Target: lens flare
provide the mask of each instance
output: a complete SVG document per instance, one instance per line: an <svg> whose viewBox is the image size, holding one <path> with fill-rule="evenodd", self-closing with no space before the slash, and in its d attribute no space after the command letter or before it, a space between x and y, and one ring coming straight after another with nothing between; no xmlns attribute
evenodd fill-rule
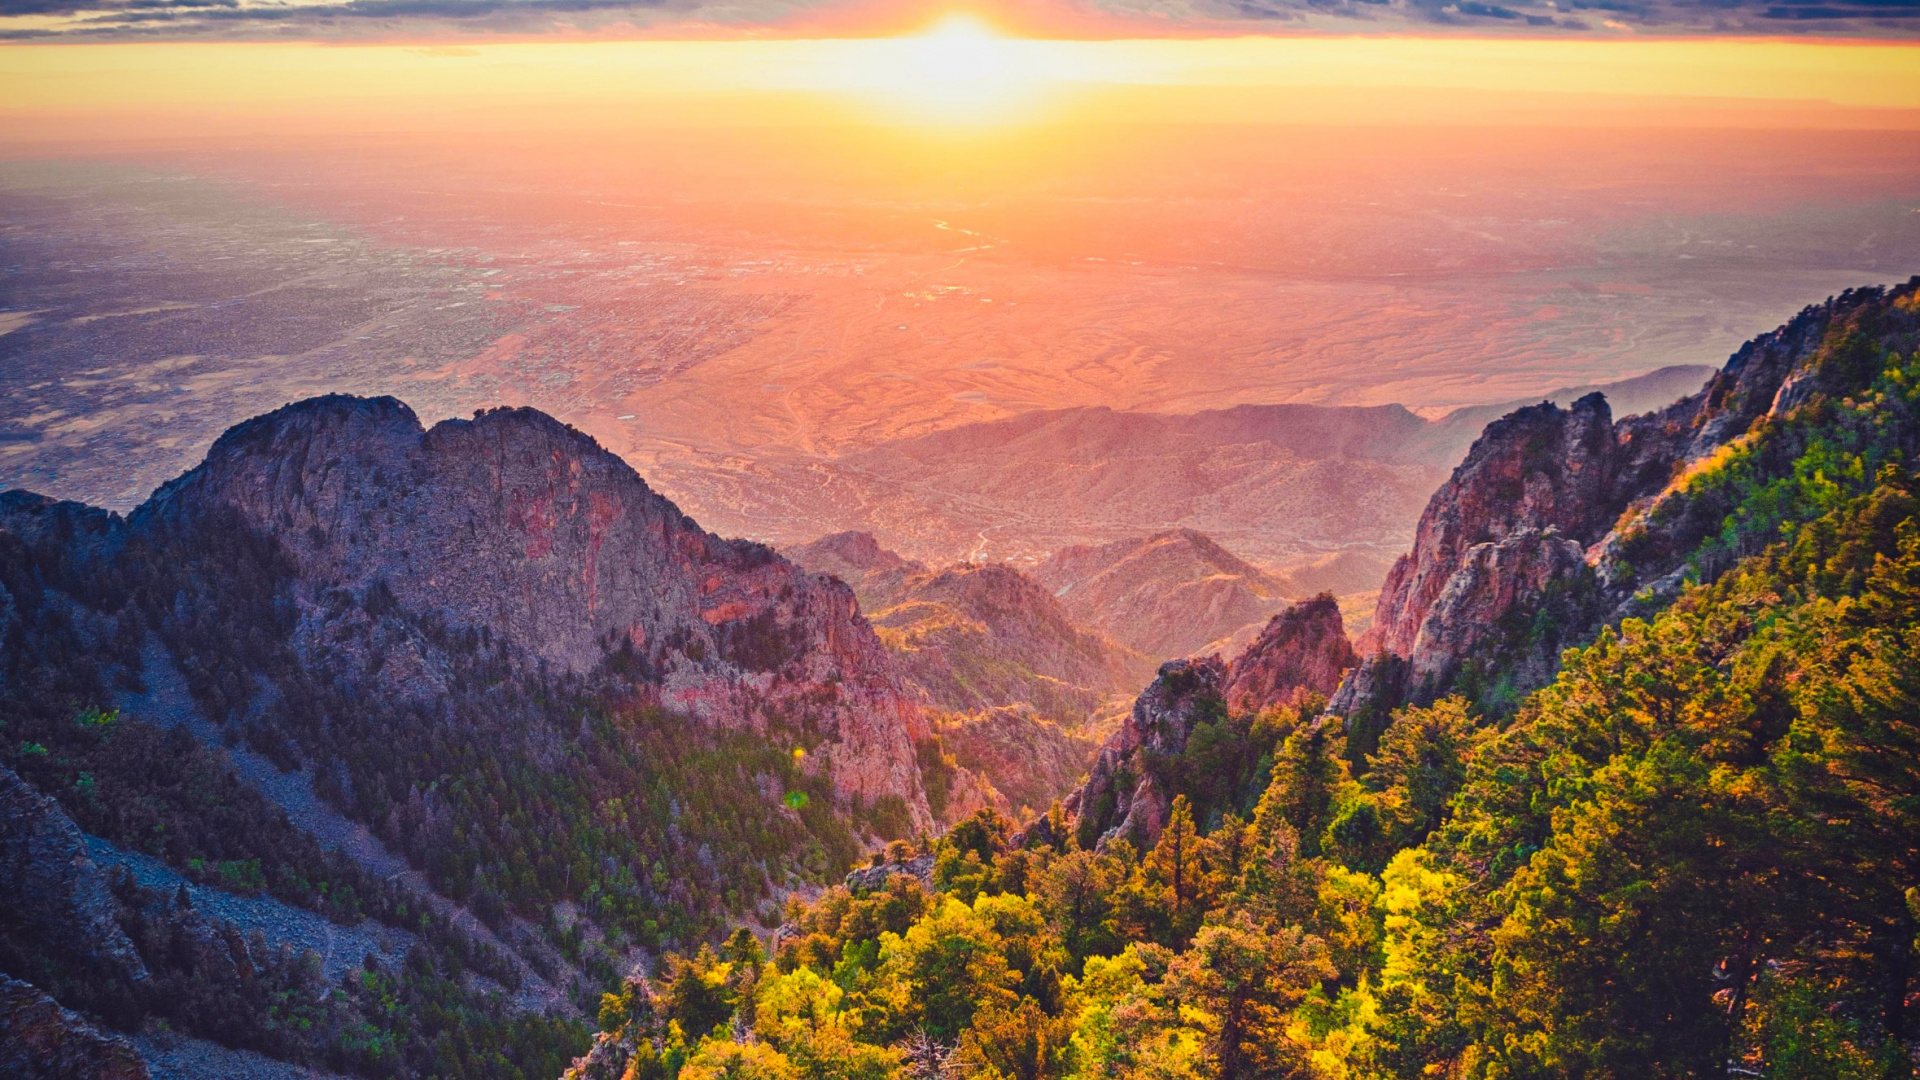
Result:
<svg viewBox="0 0 1920 1080"><path fill-rule="evenodd" d="M867 92L914 120L936 123L988 123L1017 118L1024 107L1032 104L1042 80L1042 71L1021 40L1004 37L979 18L958 13L947 16L919 35L875 42L869 69L861 79Z"/></svg>

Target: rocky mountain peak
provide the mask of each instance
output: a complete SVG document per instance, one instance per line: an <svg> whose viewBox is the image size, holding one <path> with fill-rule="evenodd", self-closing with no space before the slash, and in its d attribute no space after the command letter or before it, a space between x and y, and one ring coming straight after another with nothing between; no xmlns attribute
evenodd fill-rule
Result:
<svg viewBox="0 0 1920 1080"><path fill-rule="evenodd" d="M1217 655L1163 663L1152 683L1137 697L1129 714L1100 750L1085 782L1062 803L1082 844L1103 845L1120 836L1142 845L1155 841L1171 809L1171 787L1162 774L1169 761L1181 755L1197 725L1218 722L1229 714L1246 715L1277 706L1300 706L1310 694L1331 694L1356 660L1334 596L1324 594L1294 604L1271 618L1254 643L1228 664Z"/></svg>
<svg viewBox="0 0 1920 1080"><path fill-rule="evenodd" d="M850 530L825 536L811 543L787 550L788 558L816 572L831 574L853 585L864 575L889 572L925 572L924 564L907 559L883 547L871 532Z"/></svg>
<svg viewBox="0 0 1920 1080"><path fill-rule="evenodd" d="M1563 409L1549 402L1518 409L1491 423L1422 514L1411 551L1396 562L1380 595L1374 620L1358 645L1363 660L1334 697L1332 708L1349 716L1443 693L1473 670L1499 668L1509 697L1551 679L1562 646L1583 639L1640 591L1671 596L1689 551L1721 526L1727 508L1710 498L1684 511L1670 508L1684 493L1683 471L1746 433L1765 416L1784 416L1816 392L1830 365L1822 359L1832 329L1846 327L1883 306L1884 290L1855 290L1805 310L1784 326L1745 344L1701 391L1652 413L1614 421L1604 396L1590 393Z"/></svg>
<svg viewBox="0 0 1920 1080"><path fill-rule="evenodd" d="M216 442L203 464L163 488L126 521L131 542L160 560L203 558L210 549L243 542L267 547L274 588L293 613L288 645L309 669L326 668L328 678L407 701L439 700L448 667L436 636L480 633L554 676L597 679L711 724L760 730L773 726L817 733L839 790L865 800L898 795L918 825L930 824L911 744L928 726L846 584L802 570L763 545L708 534L591 437L532 409L494 409L424 428L410 408L396 399L331 395L291 405L238 425ZM435 632L373 633L388 619Z"/></svg>
<svg viewBox="0 0 1920 1080"><path fill-rule="evenodd" d="M1325 593L1293 605L1270 620L1258 638L1228 666L1223 696L1232 711L1250 713L1274 706L1299 704L1309 693L1331 694L1338 686L1343 675L1354 666L1356 654L1345 633L1337 601L1330 593Z"/></svg>
<svg viewBox="0 0 1920 1080"><path fill-rule="evenodd" d="M1170 813L1171 797L1155 770L1144 766L1153 760L1178 756L1196 725L1219 717L1228 669L1218 656L1171 661L1161 666L1154 681L1140 694L1127 718L1099 752L1085 782L1062 802L1083 846L1103 846L1117 838L1126 838L1143 847L1156 840Z"/></svg>
<svg viewBox="0 0 1920 1080"><path fill-rule="evenodd" d="M1417 528L1412 551L1396 562L1381 593L1374 621L1359 645L1363 655L1383 651L1404 657L1410 653L1426 616L1472 547L1501 540L1517 530L1553 528L1566 537L1592 540L1610 526L1625 504L1616 483L1618 445L1605 397L1594 392L1565 409L1547 402L1517 410L1490 424L1464 460L1430 500Z"/></svg>

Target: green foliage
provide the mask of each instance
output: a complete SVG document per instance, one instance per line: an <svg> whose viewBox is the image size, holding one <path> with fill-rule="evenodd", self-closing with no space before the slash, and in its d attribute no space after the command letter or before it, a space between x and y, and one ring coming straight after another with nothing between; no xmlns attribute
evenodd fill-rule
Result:
<svg viewBox="0 0 1920 1080"><path fill-rule="evenodd" d="M1275 709L1256 715L1230 714L1218 700L1202 700L1199 707L1210 711L1195 723L1182 750L1174 755L1143 754L1145 768L1160 780L1169 795L1187 798L1194 821L1205 830L1216 827L1227 814L1248 815L1268 786L1281 741L1308 724L1324 703L1313 699L1296 707Z"/></svg>
<svg viewBox="0 0 1920 1080"><path fill-rule="evenodd" d="M1200 1012L1200 1023L1211 1062L1221 1080L1298 1075L1304 1072L1308 1049L1289 1034L1291 1013L1319 981L1335 975L1322 942L1297 927L1270 930L1245 912L1206 927L1194 938L1193 947L1170 965L1167 982L1170 995Z"/></svg>
<svg viewBox="0 0 1920 1080"><path fill-rule="evenodd" d="M915 743L916 760L922 776L930 810L936 818L943 818L959 767L957 760L944 747L937 735L931 735ZM902 831L883 834L891 838L905 835Z"/></svg>
<svg viewBox="0 0 1920 1080"><path fill-rule="evenodd" d="M1324 834L1323 847L1338 863L1378 875L1394 853L1419 843L1446 821L1452 797L1464 783L1468 758L1485 734L1461 696L1452 696L1427 707L1408 707L1397 712L1359 782L1341 785Z"/></svg>
<svg viewBox="0 0 1920 1080"><path fill-rule="evenodd" d="M396 801L388 817L399 842L457 897L468 898L480 909L536 911L555 898L575 900L601 924L642 943L698 937L717 928L727 911L743 911L767 896L772 875L818 880L845 869L858 850L844 817L836 811L830 780L769 738L696 726L654 709L626 712L594 710L581 717L577 729L586 737L566 743L559 760L504 756L481 740L438 736L417 765L385 759L367 763L398 782L397 769L447 777L446 782L409 782L405 801ZM442 845L439 820L471 821L462 843Z"/></svg>
<svg viewBox="0 0 1920 1080"><path fill-rule="evenodd" d="M897 1056L871 1075L947 1059L951 1071L983 1077L1647 1080L1740 1076L1785 1080L1912 1077L1919 1025L1910 1015L1920 976L1920 636L1920 366L1911 340L1858 317L1838 321L1813 362L1802 402L1679 479L1637 544L1636 564L1654 569L1690 559L1697 581L1659 612L1650 605L1563 654L1556 681L1526 698L1502 696L1496 656L1470 693L1355 721L1358 740L1336 718L1204 716L1184 752L1146 763L1172 805L1159 833L1088 849L1112 807L1086 806L1078 835L1051 817L1017 853L991 815L965 822L937 844L934 894L903 874L863 898L832 888L813 905L796 904L755 1013L733 1012L803 1076L845 1075L799 1050L816 1031ZM1513 629L1520 648L1553 644L1569 626L1541 620Z"/></svg>

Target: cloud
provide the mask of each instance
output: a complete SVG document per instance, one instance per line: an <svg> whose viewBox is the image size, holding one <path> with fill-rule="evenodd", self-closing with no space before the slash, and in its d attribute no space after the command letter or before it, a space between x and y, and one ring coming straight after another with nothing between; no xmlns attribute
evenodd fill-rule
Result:
<svg viewBox="0 0 1920 1080"><path fill-rule="evenodd" d="M1351 29L1439 26L1534 32L1590 33L1599 30L1646 30L1670 33L1825 33L1891 37L1920 37L1920 0L1205 0L1199 11L1216 19L1307 20L1324 27L1332 20L1348 22Z"/></svg>
<svg viewBox="0 0 1920 1080"><path fill-rule="evenodd" d="M842 4L837 0L0 0L0 37L223 37L301 34L320 37L418 32L429 37L435 27L520 33L624 24L653 28L681 23L751 29L789 27L795 18L825 17ZM1464 28L1487 32L1585 34L1645 30L1665 33L1834 34L1920 38L1920 0L1083 0L1083 8L1096 25L1106 21L1123 34L1128 26L1242 34L1287 25L1342 32L1405 31L1431 27Z"/></svg>
<svg viewBox="0 0 1920 1080"><path fill-rule="evenodd" d="M457 20L483 18L509 11L530 13L569 12L615 8L627 9L656 8L662 5L644 0L365 0L244 4L236 0L0 0L0 18L9 16L86 13L103 21L139 16L166 18L169 12L180 18L215 18L237 21L322 21L339 18L385 19L419 17Z"/></svg>

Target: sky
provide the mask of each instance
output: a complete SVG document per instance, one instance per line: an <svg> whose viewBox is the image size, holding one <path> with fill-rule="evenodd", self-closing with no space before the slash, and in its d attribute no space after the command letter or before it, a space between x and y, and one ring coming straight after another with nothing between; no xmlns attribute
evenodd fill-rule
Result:
<svg viewBox="0 0 1920 1080"><path fill-rule="evenodd" d="M1231 38L1027 39L972 14L949 14L900 37L839 38L579 39L558 35L446 40L244 42L209 40L77 43L53 40L0 45L0 142L294 132L302 129L474 131L579 125L711 126L858 122L941 128L1073 121L1315 123L1488 122L1641 126L1915 129L1920 126L1920 49L1905 41L1809 38L1382 35L1251 35Z"/></svg>
<svg viewBox="0 0 1920 1080"><path fill-rule="evenodd" d="M1906 279L1920 257L1920 0L135 0L0 0L0 148L0 481L123 506L190 462L225 425L310 392L397 393L434 416L498 404L533 405L591 432L707 521L749 533L846 452L1045 407L1188 411L1272 402L1405 405L1431 414L1684 364L1719 364L1739 342L1840 288Z"/></svg>
<svg viewBox="0 0 1920 1080"><path fill-rule="evenodd" d="M529 36L799 37L888 35L908 29L940 13L940 7L874 0L0 0L0 36L25 40L51 38L283 38L338 40L492 35ZM1920 26L1920 0L1040 0L1030 3L989 0L972 8L1026 36L1151 38L1312 32L1342 34L1459 33L1546 36L1698 35L1912 37Z"/></svg>

